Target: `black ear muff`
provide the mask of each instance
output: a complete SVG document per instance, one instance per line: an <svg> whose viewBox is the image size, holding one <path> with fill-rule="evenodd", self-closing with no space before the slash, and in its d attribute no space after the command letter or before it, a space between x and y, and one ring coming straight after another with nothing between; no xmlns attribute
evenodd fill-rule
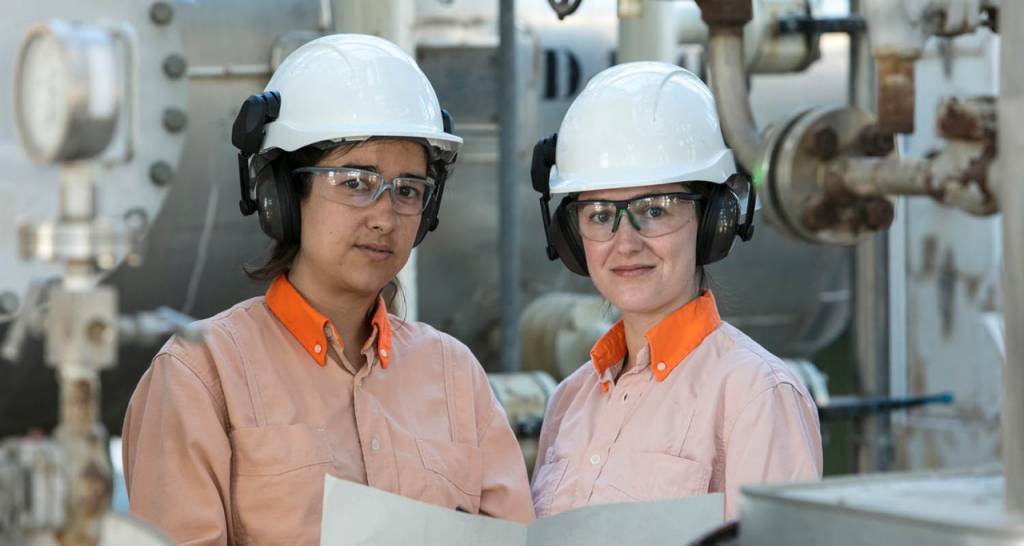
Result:
<svg viewBox="0 0 1024 546"><path fill-rule="evenodd" d="M265 167L263 172L257 174L256 191L256 199L259 223L263 232L274 240L284 243L300 243L301 231L301 212L299 198L292 180L288 163L282 157L275 160Z"/></svg>
<svg viewBox="0 0 1024 546"><path fill-rule="evenodd" d="M281 99L280 93L273 91L249 96L243 103L233 123L231 139L234 146L239 149L238 160L239 177L241 198L239 202L239 207L243 216L248 216L257 211L257 202L252 199L251 193L253 189L250 175L249 158L261 150L265 134L265 128L266 124L276 120L280 113Z"/></svg>
<svg viewBox="0 0 1024 546"><path fill-rule="evenodd" d="M434 180L436 184L435 190L422 214L420 223L413 246L418 246L424 239L429 232L436 230L439 224L439 213L446 181L457 158L457 154L453 154L449 157L442 157L431 160L428 164L428 176ZM443 132L454 135L454 118L445 108L441 109Z"/></svg>
<svg viewBox="0 0 1024 546"><path fill-rule="evenodd" d="M573 219L569 213L567 206L573 199L566 197L560 203L555 212L549 240L557 255L568 269L572 272L582 276L589 276L589 271L587 266L584 248L576 230L572 228Z"/></svg>
<svg viewBox="0 0 1024 546"><path fill-rule="evenodd" d="M699 266L708 265L718 261L727 256L732 246L734 239L737 234L740 213L738 199L731 189L725 184L711 184L711 191L706 201L698 231L696 261Z"/></svg>

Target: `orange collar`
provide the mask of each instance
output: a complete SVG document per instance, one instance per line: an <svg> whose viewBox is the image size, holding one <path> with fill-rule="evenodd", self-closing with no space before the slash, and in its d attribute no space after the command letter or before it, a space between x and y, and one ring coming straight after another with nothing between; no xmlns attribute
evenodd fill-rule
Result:
<svg viewBox="0 0 1024 546"><path fill-rule="evenodd" d="M651 371L658 381L662 381L714 330L718 327L721 321L714 297L709 289L701 295L664 318L645 334L650 350ZM621 319L595 344L590 353L593 366L598 375L602 380L602 388L607 392L609 379L605 374L611 367L621 362L627 353L624 325Z"/></svg>
<svg viewBox="0 0 1024 546"><path fill-rule="evenodd" d="M288 280L286 276L282 274L275 279L266 293L266 301L272 312L301 344L310 356L321 366L326 365L327 343L326 328L334 329L329 320L310 305ZM374 329L362 349L367 350L375 338L378 357L382 367L386 368L391 356L391 331L386 304L380 296L371 323ZM340 345L344 348L344 343L340 336L336 336Z"/></svg>

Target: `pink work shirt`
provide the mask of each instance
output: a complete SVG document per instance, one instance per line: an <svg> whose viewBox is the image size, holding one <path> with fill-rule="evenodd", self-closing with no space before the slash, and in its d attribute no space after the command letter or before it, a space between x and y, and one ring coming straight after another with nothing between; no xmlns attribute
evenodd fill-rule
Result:
<svg viewBox="0 0 1024 546"><path fill-rule="evenodd" d="M363 361L353 364L344 357L342 340L328 320L311 307L283 276L274 281L266 296L247 300L204 322L205 340L200 346L173 337L159 352L131 398L124 425L123 459L132 512L164 530L176 543L192 545L319 545L324 474L328 474L437 505L525 523L534 518L524 461L504 411L493 395L483 370L469 350L457 340L426 325L389 316L382 299L372 319L372 334L362 349Z"/></svg>
<svg viewBox="0 0 1024 546"><path fill-rule="evenodd" d="M626 354L625 332L620 321L591 350L592 359L560 384L549 403L540 439L532 487L534 506L539 518L590 504L658 500L724 491L726 519L738 517L741 485L820 479L822 468L822 451L817 409L806 390L775 357L737 329L720 320L712 293L707 292L670 315L646 334L647 344L637 356L637 364L617 378Z"/></svg>

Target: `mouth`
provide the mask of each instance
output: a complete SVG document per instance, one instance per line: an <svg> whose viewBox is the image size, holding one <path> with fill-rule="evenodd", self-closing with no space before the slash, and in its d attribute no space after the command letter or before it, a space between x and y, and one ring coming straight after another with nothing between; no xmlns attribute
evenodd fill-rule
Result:
<svg viewBox="0 0 1024 546"><path fill-rule="evenodd" d="M611 272L618 277L627 278L639 277L648 274L654 270L654 266L650 265L625 265L611 268Z"/></svg>
<svg viewBox="0 0 1024 546"><path fill-rule="evenodd" d="M383 261L389 259L394 253L388 245L374 244L357 244L353 246L374 261Z"/></svg>

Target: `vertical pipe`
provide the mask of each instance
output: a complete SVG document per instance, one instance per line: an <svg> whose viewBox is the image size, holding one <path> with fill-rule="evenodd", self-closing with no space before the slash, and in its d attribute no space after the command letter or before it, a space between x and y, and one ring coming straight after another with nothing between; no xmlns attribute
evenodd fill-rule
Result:
<svg viewBox="0 0 1024 546"><path fill-rule="evenodd" d="M517 83L516 68L515 13L514 0L500 0L499 24L500 32L499 55L499 98L500 142L499 179L499 253L501 295L500 340L501 369L505 372L519 371L520 365L519 322L520 237L518 217L516 171L518 137L517 132L518 119L516 97Z"/></svg>
<svg viewBox="0 0 1024 546"><path fill-rule="evenodd" d="M1024 186L1019 177L1024 168L1024 155L1018 152L1024 149L1024 68L1016 54L1024 45L1024 33L1019 25L1007 24L1001 28L1000 83L998 114L999 161L997 171L1001 185L1001 203L1003 222L1003 312L1005 316L1006 356L1003 375L1002 430L1004 467L1006 475L1006 505L1009 512L1024 513L1024 395L1024 328ZM1024 21L1024 2L1002 2L1000 18L1005 21Z"/></svg>
<svg viewBox="0 0 1024 546"><path fill-rule="evenodd" d="M855 356L862 394L872 396L889 396L889 314L888 233L882 232L854 247L853 273L854 285L854 322ZM891 459L889 455L891 424L887 414L863 417L856 423L857 433L855 459L859 473L887 470ZM850 46L850 78L849 85L850 101L853 106L873 112L876 105L874 86L875 70L866 36L852 34ZM851 0L850 7L852 14L862 13L862 1Z"/></svg>
<svg viewBox="0 0 1024 546"><path fill-rule="evenodd" d="M638 13L620 13L618 25L619 31L617 61L621 63L637 61L660 61L675 64L678 60L679 40L679 20L675 17L678 10L677 2L669 2L645 0L637 5ZM699 22L699 9L697 13Z"/></svg>

